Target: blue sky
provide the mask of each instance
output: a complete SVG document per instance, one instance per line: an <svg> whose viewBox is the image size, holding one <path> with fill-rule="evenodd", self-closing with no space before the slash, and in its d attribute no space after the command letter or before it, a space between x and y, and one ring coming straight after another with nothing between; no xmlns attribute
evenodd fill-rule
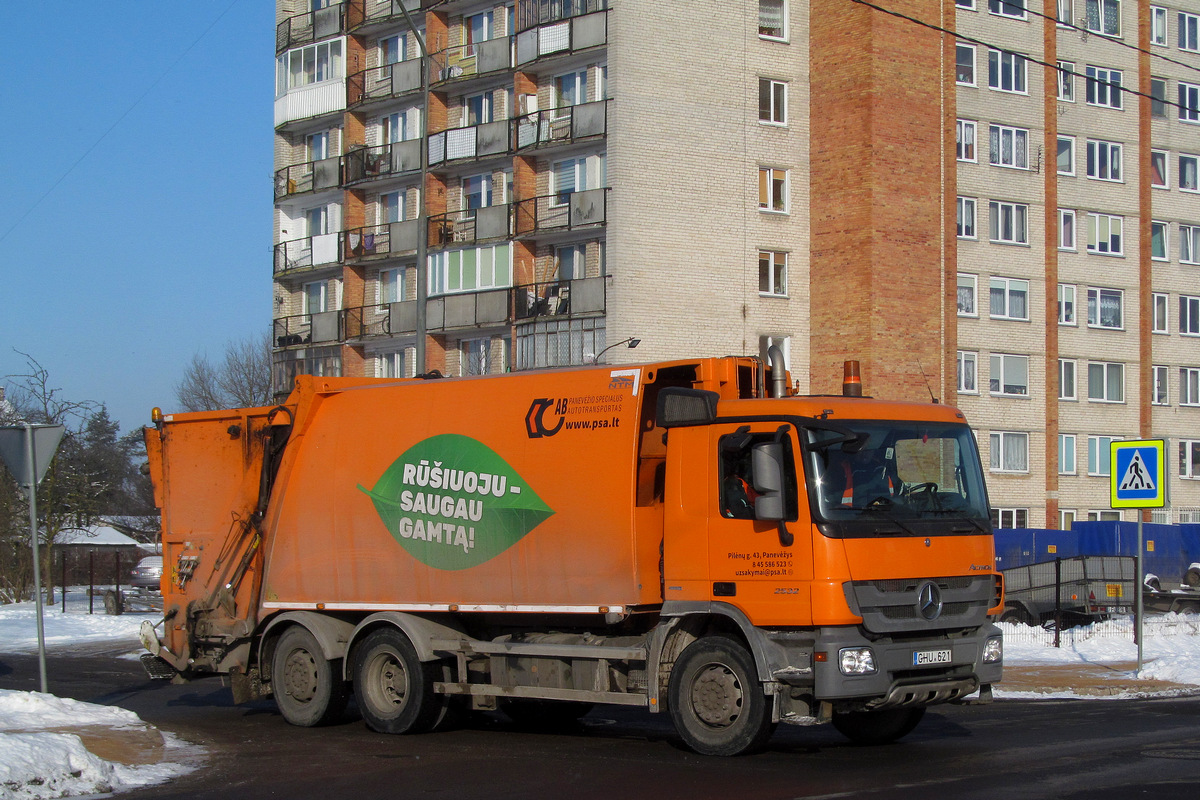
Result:
<svg viewBox="0 0 1200 800"><path fill-rule="evenodd" d="M0 56L4 79L0 89L0 384L12 385L4 376L25 371L24 351L38 360L67 399L103 402L124 431L148 423L152 406L174 409L174 386L195 352L220 358L227 342L256 334L270 327L274 46L274 7L270 0L121 0L115 3L26 3L0 1L0 28L9 34Z"/></svg>

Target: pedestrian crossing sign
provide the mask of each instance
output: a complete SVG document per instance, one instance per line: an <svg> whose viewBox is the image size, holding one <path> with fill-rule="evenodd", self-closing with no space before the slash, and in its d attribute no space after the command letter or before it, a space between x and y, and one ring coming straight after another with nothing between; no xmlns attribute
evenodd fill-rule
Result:
<svg viewBox="0 0 1200 800"><path fill-rule="evenodd" d="M1112 441L1110 447L1110 470L1111 508L1162 508L1166 503L1165 440L1138 440L1134 441Z"/></svg>

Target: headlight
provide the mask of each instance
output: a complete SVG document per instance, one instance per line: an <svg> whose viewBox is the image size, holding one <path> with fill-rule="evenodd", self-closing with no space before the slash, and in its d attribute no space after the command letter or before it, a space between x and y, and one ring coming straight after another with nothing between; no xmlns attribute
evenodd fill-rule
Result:
<svg viewBox="0 0 1200 800"><path fill-rule="evenodd" d="M987 639L984 646L983 653L983 663L996 663L1001 661L1003 653L1002 636L995 636Z"/></svg>
<svg viewBox="0 0 1200 800"><path fill-rule="evenodd" d="M851 675L857 675L872 674L876 672L873 654L871 648L844 648L839 651L839 666L842 674Z"/></svg>

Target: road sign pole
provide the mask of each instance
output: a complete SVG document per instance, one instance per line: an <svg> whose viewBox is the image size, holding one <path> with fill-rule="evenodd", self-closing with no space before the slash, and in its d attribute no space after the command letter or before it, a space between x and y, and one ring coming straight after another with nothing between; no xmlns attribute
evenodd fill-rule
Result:
<svg viewBox="0 0 1200 800"><path fill-rule="evenodd" d="M42 597L40 574L40 558L37 523L36 495L37 483L33 428L28 422L24 424L27 464L27 486L33 561L40 684L40 690L43 694L48 693Z"/></svg>
<svg viewBox="0 0 1200 800"><path fill-rule="evenodd" d="M1142 509L1137 509L1137 546L1135 592L1136 599L1135 606L1135 637L1137 648L1137 660L1135 676L1139 679L1143 664L1143 618L1144 568L1143 564L1144 552L1143 516Z"/></svg>

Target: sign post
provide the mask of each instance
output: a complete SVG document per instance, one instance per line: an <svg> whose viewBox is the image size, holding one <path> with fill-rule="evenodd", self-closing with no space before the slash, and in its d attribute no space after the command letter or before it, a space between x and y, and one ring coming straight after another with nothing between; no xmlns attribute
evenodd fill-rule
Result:
<svg viewBox="0 0 1200 800"><path fill-rule="evenodd" d="M41 593L40 566L36 500L36 488L41 481L59 445L65 430L64 425L33 425L26 423L21 426L10 426L0 427L0 456L15 478L24 485L28 494L28 499L35 593L39 662L40 690L43 694L48 692L45 655L44 622Z"/></svg>
<svg viewBox="0 0 1200 800"><path fill-rule="evenodd" d="M1143 559L1144 555L1143 514L1141 509L1165 507L1166 500L1165 440L1144 440L1114 441L1110 443L1110 504L1113 509L1132 508L1137 509L1137 542L1135 590L1136 594L1135 617L1137 652L1137 675L1141 672L1143 660L1143 586L1144 578Z"/></svg>

